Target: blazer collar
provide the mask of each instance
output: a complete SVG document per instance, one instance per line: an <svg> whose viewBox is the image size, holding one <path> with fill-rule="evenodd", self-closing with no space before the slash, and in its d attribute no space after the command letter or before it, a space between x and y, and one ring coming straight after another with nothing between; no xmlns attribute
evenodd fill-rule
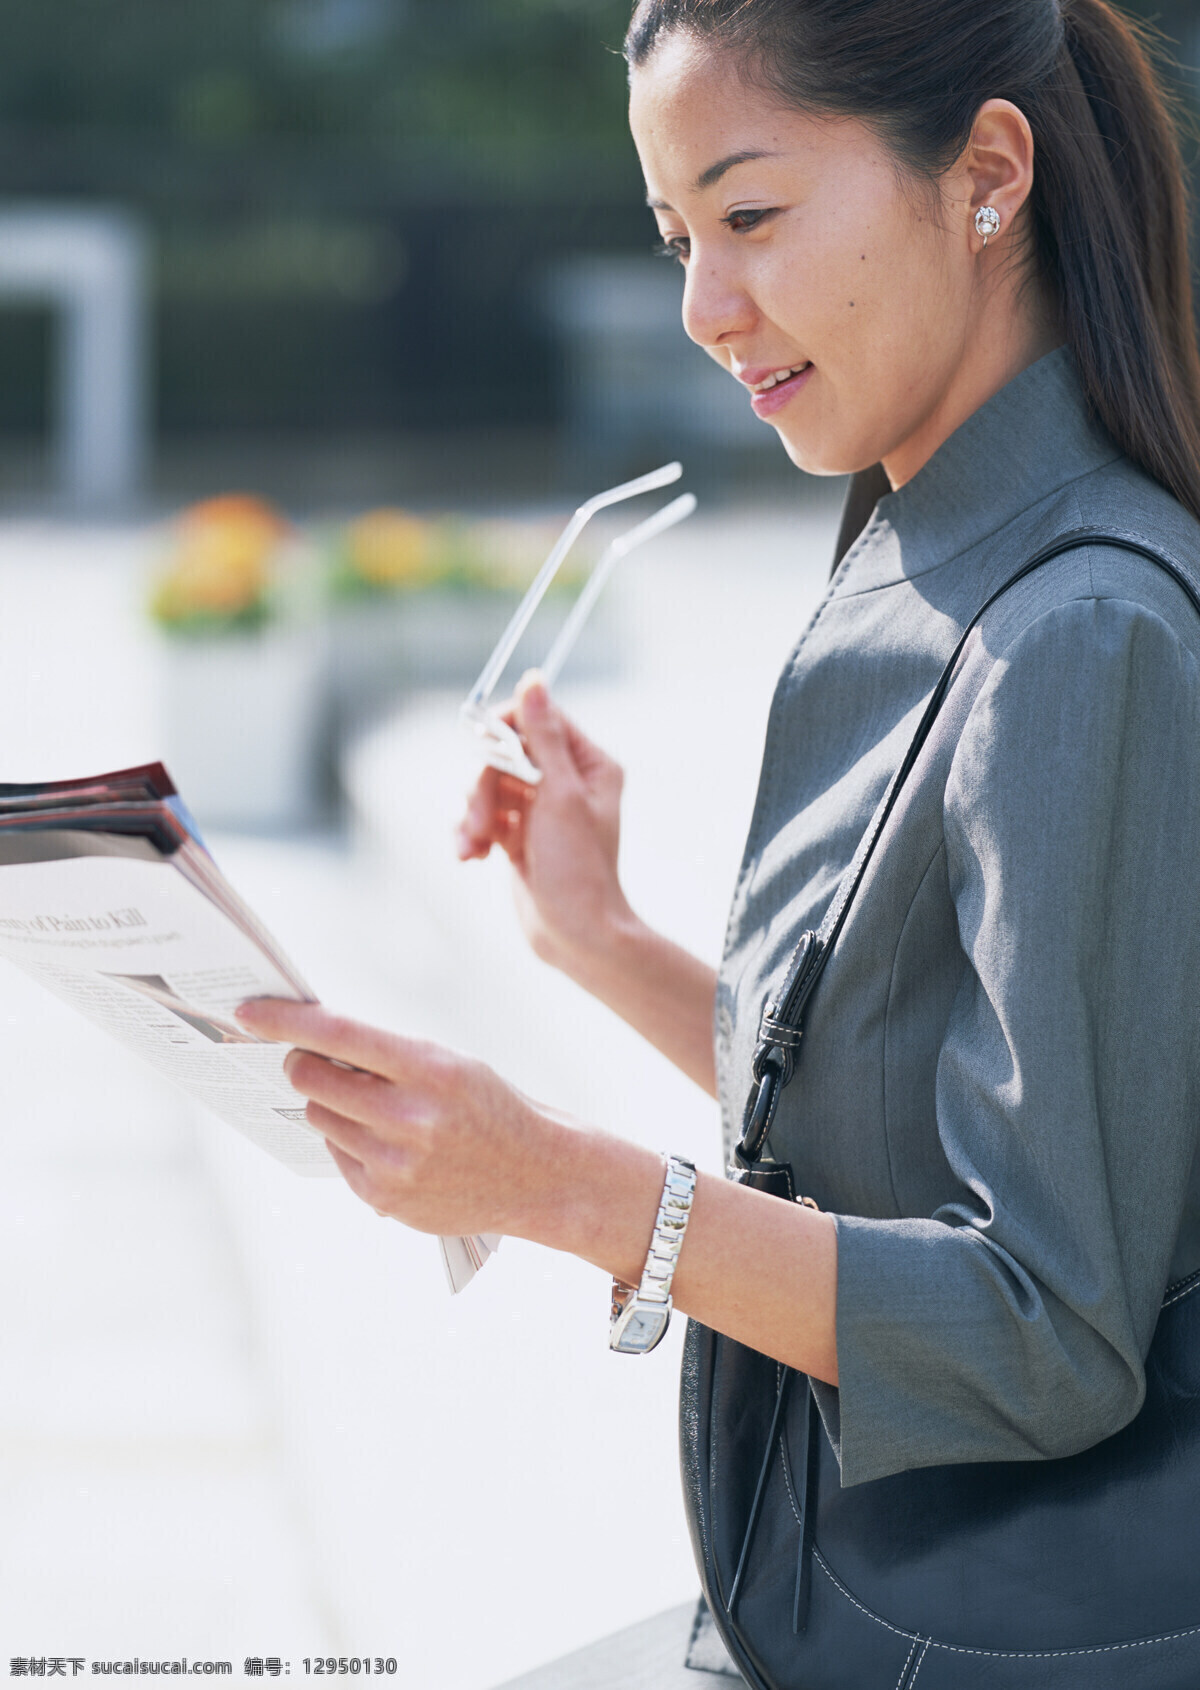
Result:
<svg viewBox="0 0 1200 1690"><path fill-rule="evenodd" d="M851 478L835 564L844 566L839 591L860 592L922 574L975 547L1069 483L1122 456L1119 449L1092 418L1069 349L1062 346L1031 365L991 397L950 436L912 480L895 492L888 491L879 465Z"/></svg>

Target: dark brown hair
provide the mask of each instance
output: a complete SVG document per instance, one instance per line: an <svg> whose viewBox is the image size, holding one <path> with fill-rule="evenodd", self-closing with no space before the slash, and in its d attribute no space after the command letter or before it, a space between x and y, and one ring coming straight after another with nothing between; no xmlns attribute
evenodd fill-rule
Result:
<svg viewBox="0 0 1200 1690"><path fill-rule="evenodd" d="M646 61L661 36L679 29L732 53L745 74L795 108L859 118L873 126L913 172L933 179L964 152L980 107L988 98L1007 98L1025 112L1035 139L1035 179L1030 204L1034 262L1052 292L1093 413L1126 455L1200 517L1200 378L1189 266L1186 195L1179 146L1170 108L1152 65L1146 34L1102 0L639 0L624 49L631 68Z"/></svg>

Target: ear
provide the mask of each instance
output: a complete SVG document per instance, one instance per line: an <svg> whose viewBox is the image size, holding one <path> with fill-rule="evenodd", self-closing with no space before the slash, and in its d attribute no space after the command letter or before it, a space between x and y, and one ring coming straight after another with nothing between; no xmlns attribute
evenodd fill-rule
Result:
<svg viewBox="0 0 1200 1690"><path fill-rule="evenodd" d="M989 239L993 245L1009 233L1033 190L1034 144L1031 128L1023 112L1009 100L989 99L979 109L966 150L955 167L956 186L961 194L967 223L966 234L973 250L978 250L983 242L974 225L975 213L983 206L992 206L1000 217L1000 230Z"/></svg>

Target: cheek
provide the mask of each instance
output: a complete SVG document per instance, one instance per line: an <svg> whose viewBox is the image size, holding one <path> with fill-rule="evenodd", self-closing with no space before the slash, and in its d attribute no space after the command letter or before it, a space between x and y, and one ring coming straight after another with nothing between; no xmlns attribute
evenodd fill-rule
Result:
<svg viewBox="0 0 1200 1690"><path fill-rule="evenodd" d="M754 292L763 313L781 331L786 344L807 356L823 374L846 380L906 333L905 286L898 288L887 242L868 229L861 233L837 229L828 232L836 238L813 241L798 227L795 237L764 256Z"/></svg>
<svg viewBox="0 0 1200 1690"><path fill-rule="evenodd" d="M890 239L870 231L851 249L810 256L803 267L813 280L796 323L795 340L816 365L813 382L797 403L779 414L777 426L793 462L816 473L848 473L878 461L920 421L962 354L962 335L957 325L966 321L966 306L940 251L930 243L891 232Z"/></svg>
<svg viewBox="0 0 1200 1690"><path fill-rule="evenodd" d="M940 319L947 305L942 267L930 261L933 256L924 242L904 237L904 231L867 229L850 248L831 256L825 267L822 287L823 321L844 347L861 349L868 342L876 352L894 356L928 332L929 326Z"/></svg>

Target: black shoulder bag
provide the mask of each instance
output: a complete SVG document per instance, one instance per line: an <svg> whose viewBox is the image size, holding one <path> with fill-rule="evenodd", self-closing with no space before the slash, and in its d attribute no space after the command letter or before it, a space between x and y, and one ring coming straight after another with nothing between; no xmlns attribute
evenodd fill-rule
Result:
<svg viewBox="0 0 1200 1690"><path fill-rule="evenodd" d="M1169 1690L1200 1690L1200 1272L1168 1288L1146 1363L1147 1397L1136 1418L1116 1435L1068 1459L927 1467L844 1489L806 1377L690 1321L685 1344L681 1396L681 1455L690 1528L707 1604L731 1657L753 1690ZM764 1007L738 1156L741 1181L794 1201L792 1169L763 1154L781 1092L796 1070L805 1014L891 810L940 709L971 631L987 609L1022 578L1072 547L1101 542L1137 552L1168 571L1200 613L1200 595L1169 558L1128 537L1078 529L1050 544L993 594L968 626L931 696L913 740L840 884L820 931L802 935L781 989Z"/></svg>

